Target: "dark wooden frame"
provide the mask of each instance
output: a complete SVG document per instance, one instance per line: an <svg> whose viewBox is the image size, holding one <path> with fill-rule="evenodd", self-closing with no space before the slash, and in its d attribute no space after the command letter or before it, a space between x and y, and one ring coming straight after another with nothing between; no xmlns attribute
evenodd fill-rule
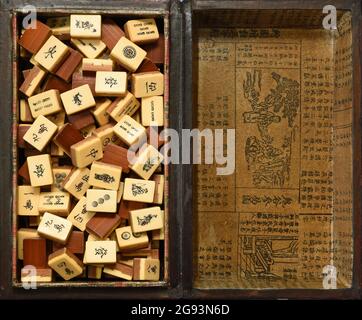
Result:
<svg viewBox="0 0 362 320"><path fill-rule="evenodd" d="M173 208L169 218L169 280L160 286L124 287L95 287L93 282L91 286L79 287L66 286L42 287L30 292L12 284L12 270L11 261L13 241L12 236L12 192L9 186L13 185L12 173L13 169L12 155L12 123L15 115L12 114L13 88L13 75L12 62L14 58L12 39L12 17L14 12L25 6L25 2L18 0L1 3L0 13L3 29L0 38L0 51L2 59L1 70L5 76L1 79L1 136L4 143L0 154L1 160L0 168L3 176L3 180L0 186L1 201L0 206L0 240L1 244L0 275L0 298L7 299L29 299L84 298L86 293L86 298L120 299L148 299L152 298L167 299L179 297L181 292L178 266L180 265L179 260L179 222L180 218L179 203L180 198L176 192L171 192L169 196L169 208ZM174 40L170 48L170 61L178 61L169 65L170 91L169 103L172 108L169 118L169 126L179 131L178 113L181 88L179 82L182 65L178 63L181 59L181 34L172 30L180 30L181 20L179 5L176 1L161 0L152 2L142 1L102 1L88 0L76 2L65 0L58 1L54 6L47 1L41 0L35 3L40 12L59 9L64 10L82 11L91 10L109 11L114 10L135 14L144 12L172 16L170 20L170 32ZM169 190L178 190L177 167L170 165L169 170Z"/></svg>
<svg viewBox="0 0 362 320"><path fill-rule="evenodd" d="M251 0L227 1L216 0L196 1L161 0L157 1L127 0L123 1L119 0L110 1L82 0L76 2L68 0L57 0L53 5L47 0L37 0L37 6L42 7L74 8L81 9L100 7L113 9L120 6L124 9L137 10L170 10L170 127L179 130L193 127L193 70L192 66L193 42L192 16L195 10L222 9L303 9L320 8L327 4L334 4L337 8L352 10L354 47L353 52L354 80L354 183L354 276L352 289L326 291L297 289L284 290L197 290L193 288L193 232L192 228L193 212L193 173L192 165L170 166L170 206L172 210L170 217L170 285L166 288L66 288L41 288L28 292L21 288L13 288L11 279L12 231L12 192L10 187L12 183L12 148L12 71L11 10L26 5L26 0L3 0L0 5L0 19L2 23L0 37L0 55L1 59L0 70L0 135L2 146L0 150L0 169L2 180L0 184L0 299L85 299L170 299L183 297L197 299L309 299L360 299L362 283L361 255L361 232L362 228L361 211L361 140L360 136L361 132L361 66L362 38L361 5L359 0L263 0L255 1Z"/></svg>
<svg viewBox="0 0 362 320"><path fill-rule="evenodd" d="M187 221L192 221L193 205L193 197L192 186L188 183L183 183L184 205L184 215L183 219L185 227L182 234L183 242L183 263L182 268L184 276L183 285L188 297L194 299L361 299L362 272L361 263L362 256L361 235L362 228L361 219L361 181L360 177L361 169L361 109L362 105L361 96L361 67L362 31L361 4L359 0L306 0L302 1L294 0L270 0L250 1L246 0L232 1L204 0L191 0L184 2L183 13L185 21L185 60L184 77L185 95L183 100L184 106L195 106L195 87L196 77L193 68L192 58L195 51L193 40L194 35L193 20L194 14L198 11L233 9L321 9L328 4L334 5L338 9L352 11L353 63L353 106L354 110L353 119L353 131L354 135L353 144L354 155L353 164L353 199L354 251L353 282L351 289L322 290L318 289L265 289L261 290L217 289L199 289L193 288L193 256L188 253L193 252L193 230ZM193 181L193 167L183 167L183 175L184 181ZM193 128L193 123L192 111L184 115L184 128ZM190 75L194 76L191 82Z"/></svg>

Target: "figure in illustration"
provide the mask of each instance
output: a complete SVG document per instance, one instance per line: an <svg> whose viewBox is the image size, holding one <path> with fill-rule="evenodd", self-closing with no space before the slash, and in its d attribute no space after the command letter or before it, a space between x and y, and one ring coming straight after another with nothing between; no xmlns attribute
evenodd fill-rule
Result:
<svg viewBox="0 0 362 320"><path fill-rule="evenodd" d="M271 75L273 79L276 83L276 87L271 89L269 94L265 96L264 100L261 100L262 80L262 74L261 70L256 70L252 73L247 71L246 78L243 82L243 94L250 104L251 110L243 113L243 119L244 123L251 123L256 125L260 136L250 136L246 139L245 150L245 155L248 166L248 170L252 173L253 178L253 182L255 186L283 187L285 183L289 181L290 173L290 168L291 146L293 139L295 126L294 121L296 117L300 106L299 95L299 82L281 76L273 71ZM275 138L270 131L271 126L280 126L282 119L287 119L287 130L283 129L284 139L282 145L275 146Z"/></svg>

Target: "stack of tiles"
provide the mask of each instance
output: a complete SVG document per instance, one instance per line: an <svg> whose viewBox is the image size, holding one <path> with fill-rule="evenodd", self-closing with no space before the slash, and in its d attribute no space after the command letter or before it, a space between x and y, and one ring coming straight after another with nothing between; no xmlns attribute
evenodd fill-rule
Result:
<svg viewBox="0 0 362 320"><path fill-rule="evenodd" d="M24 30L17 41L22 51L23 81L20 85L18 140L19 154L19 176L17 192L17 210L19 228L17 232L17 249L22 281L50 282L88 279L103 281L118 279L128 281L162 281L165 229L165 169L158 132L162 130L164 123L164 37L153 18L129 20L121 27L117 20L95 15L74 14L66 17L58 17L36 22L36 28ZM150 136L156 131L156 139Z"/></svg>

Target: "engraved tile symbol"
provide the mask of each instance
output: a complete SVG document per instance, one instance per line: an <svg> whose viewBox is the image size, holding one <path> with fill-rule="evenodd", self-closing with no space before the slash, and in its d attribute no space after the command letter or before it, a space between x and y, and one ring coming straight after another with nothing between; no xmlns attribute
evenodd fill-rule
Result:
<svg viewBox="0 0 362 320"><path fill-rule="evenodd" d="M155 265L149 265L147 269L147 272L150 273L150 272L155 273L157 272L157 266Z"/></svg>
<svg viewBox="0 0 362 320"><path fill-rule="evenodd" d="M131 46L126 46L125 48L124 46L123 52L124 56L129 59L132 59L136 57L136 52L135 48L134 48Z"/></svg>
<svg viewBox="0 0 362 320"><path fill-rule="evenodd" d="M148 189L147 188L143 188L144 184L142 185L132 184L132 192L133 196L139 195L142 194L148 193Z"/></svg>
<svg viewBox="0 0 362 320"><path fill-rule="evenodd" d="M116 79L112 77L107 77L109 78L105 78L105 83L107 86L108 84L110 88L111 88L116 85L118 84L117 79Z"/></svg>
<svg viewBox="0 0 362 320"><path fill-rule="evenodd" d="M91 156L91 157L95 158L98 152L98 150L97 150L93 148L92 148L87 156L87 157Z"/></svg>
<svg viewBox="0 0 362 320"><path fill-rule="evenodd" d="M53 45L55 46L49 48L47 52L45 52L45 58L46 60L49 56L52 59L55 57L53 56L56 52L56 45Z"/></svg>
<svg viewBox="0 0 362 320"><path fill-rule="evenodd" d="M124 232L121 234L121 238L124 240L126 240L130 239L131 235L129 232Z"/></svg>
<svg viewBox="0 0 362 320"><path fill-rule="evenodd" d="M144 226L150 223L152 219L157 217L157 215L153 215L149 214L149 215L142 217L144 218L137 217L138 225Z"/></svg>
<svg viewBox="0 0 362 320"><path fill-rule="evenodd" d="M36 165L36 169L37 170L33 171L37 176L38 178L43 177L45 170L45 169L43 165L44 164L39 164L41 165Z"/></svg>
<svg viewBox="0 0 362 320"><path fill-rule="evenodd" d="M26 209L32 210L33 208L33 207L32 203L30 199L28 199L25 206L23 207Z"/></svg>
<svg viewBox="0 0 362 320"><path fill-rule="evenodd" d="M79 105L83 104L82 103L82 102L81 98L83 97L78 91L78 93L74 95L72 100L74 104Z"/></svg>
<svg viewBox="0 0 362 320"><path fill-rule="evenodd" d="M100 255L101 257L102 259L103 257L103 256L107 255L107 249L106 249L102 247L98 248L95 248L95 255Z"/></svg>

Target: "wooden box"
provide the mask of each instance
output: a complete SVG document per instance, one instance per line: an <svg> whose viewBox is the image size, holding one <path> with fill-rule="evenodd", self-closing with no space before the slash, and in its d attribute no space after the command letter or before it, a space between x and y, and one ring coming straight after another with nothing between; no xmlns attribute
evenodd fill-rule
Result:
<svg viewBox="0 0 362 320"><path fill-rule="evenodd" d="M0 239L2 254L0 261L0 296L26 299L47 297L72 298L103 298L278 299L361 299L362 274L361 261L361 116L361 5L359 0L332 0L327 3L337 8L337 29L327 30L323 27L325 1L238 0L234 1L203 0L171 1L83 1L75 6L66 0L57 0L52 8L45 0L37 1L38 14L46 16L68 14L72 12L99 13L115 17L157 16L163 22L165 34L165 69L167 88L167 125L181 133L181 129L236 129L235 150L235 173L219 177L215 173L216 165L170 165L168 169L167 229L164 252L165 273L162 281L155 283L113 281L109 282L88 282L75 281L43 285L29 294L17 280L19 273L16 263L16 235L17 220L14 214L17 164L17 142L16 138L18 77L16 36L19 32L22 1L14 0L0 8L0 17L6 27L0 36L0 52L5 61L0 64L2 98L5 102L0 113L2 144L0 151L3 182L0 186L1 202ZM330 270L336 270L336 284L327 281Z"/></svg>

